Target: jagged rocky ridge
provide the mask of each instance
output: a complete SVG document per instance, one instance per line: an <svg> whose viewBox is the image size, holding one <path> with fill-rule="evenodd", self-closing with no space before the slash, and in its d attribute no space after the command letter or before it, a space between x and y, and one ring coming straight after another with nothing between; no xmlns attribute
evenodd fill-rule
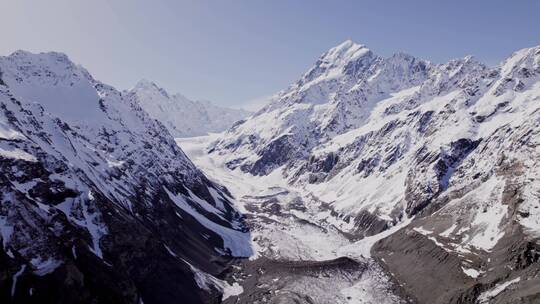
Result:
<svg viewBox="0 0 540 304"><path fill-rule="evenodd" d="M70 61L65 55L57 53L33 54L19 50L8 57L0 57L0 219L0 303L177 303L180 299L185 303L218 303L221 297L222 287L218 279L234 257L245 257L251 254L250 237L241 215L234 208L230 194L224 187L210 181L186 156L163 125L150 117L141 107L133 94L121 92L92 78L86 70Z"/></svg>
<svg viewBox="0 0 540 304"><path fill-rule="evenodd" d="M399 225L408 224L375 244L370 253L397 283L404 300L417 303L535 303L540 301L539 275L540 197L540 136L540 47L524 49L513 54L499 66L490 68L469 57L437 65L402 53L385 58L376 55L364 46L348 41L326 52L303 77L289 88L275 95L272 102L249 119L234 126L210 145L208 151L211 157L223 159L227 167L257 176L282 176L294 188L306 191L315 197L311 205L293 214L306 214L306 208L320 209L310 220L328 225L360 241L367 236L377 235ZM306 304L317 300L303 298Z"/></svg>
<svg viewBox="0 0 540 304"><path fill-rule="evenodd" d="M143 109L152 117L163 123L174 137L186 137L206 135L210 132L220 132L224 131L230 127L236 122L244 119L250 115L250 112L244 110L219 107L208 101L193 101L179 94L170 94L162 88L147 80L141 80L130 90L126 93L132 98L136 99Z"/></svg>

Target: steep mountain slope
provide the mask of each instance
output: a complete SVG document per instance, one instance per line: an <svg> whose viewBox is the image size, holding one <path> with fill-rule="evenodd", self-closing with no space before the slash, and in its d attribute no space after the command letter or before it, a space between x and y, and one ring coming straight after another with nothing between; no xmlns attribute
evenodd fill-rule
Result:
<svg viewBox="0 0 540 304"><path fill-rule="evenodd" d="M20 51L6 57L0 57L0 217L0 303L144 303L215 303L219 301L224 284L217 279L235 257L245 257L251 255L250 238L241 216L232 205L232 198L225 188L207 179L182 152L164 126L149 116L141 107L133 94L124 94L92 78L87 71L71 62L65 55L57 53L33 54Z"/></svg>
<svg viewBox="0 0 540 304"><path fill-rule="evenodd" d="M532 303L539 301L538 274L540 219L539 145L540 99L540 46L516 52L498 67L490 68L468 57L443 64L433 64L401 53L384 59L363 46L347 41L322 55L313 68L292 86L276 95L271 103L246 121L234 126L210 145L208 151L213 158L221 159L228 168L260 176L279 176L287 180L288 186L316 198L293 214L299 218L309 210L319 210L308 218L311 223L325 223L351 237L354 244L335 249L342 257L356 258L368 239L383 239L375 244L371 253L378 262L397 282L408 301L424 303Z"/></svg>
<svg viewBox="0 0 540 304"><path fill-rule="evenodd" d="M179 94L171 95L154 83L146 80L141 80L136 86L127 93L131 98L136 99L143 109L152 117L162 122L174 137L184 137L205 135L211 132L221 132L229 128L236 122L248 117L250 113L244 110L219 107L214 105L208 101L192 101Z"/></svg>
<svg viewBox="0 0 540 304"><path fill-rule="evenodd" d="M237 206L246 217L246 221L250 228L255 254L247 260L239 261L225 279L231 284L237 287L236 292L225 298L224 303L302 303L334 304L339 303L372 303L383 304L406 303L407 297L402 294L398 285L392 279L370 255L370 249L376 241L400 228L396 226L382 234L362 239L355 235L337 228L342 220L327 216L331 213L330 206L308 192L290 185L277 173L266 176L256 176L227 168L223 157L205 153L205 147L220 134L214 134L210 136L178 139L178 143L194 162L210 176L228 187L236 199Z"/></svg>

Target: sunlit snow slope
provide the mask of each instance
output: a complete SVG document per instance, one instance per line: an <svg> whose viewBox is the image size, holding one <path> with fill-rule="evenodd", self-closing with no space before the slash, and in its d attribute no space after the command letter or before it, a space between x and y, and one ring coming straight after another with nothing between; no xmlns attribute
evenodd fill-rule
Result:
<svg viewBox="0 0 540 304"><path fill-rule="evenodd" d="M239 170L254 176L278 176L287 184L317 198L306 207L320 209L316 216L356 239L379 235L413 218L409 225L375 244L370 252L399 283L402 292L418 303L472 303L480 299L480 293L493 287L502 279L522 278L505 291L493 296L493 303L538 301L539 285L538 273L540 222L539 140L540 125L540 47L519 50L497 67L488 67L471 57L453 60L444 64L436 64L400 53L385 58L375 54L365 46L347 41L322 55L311 69L290 87L276 94L271 103L248 119L220 135L208 146L207 151L231 170Z"/></svg>

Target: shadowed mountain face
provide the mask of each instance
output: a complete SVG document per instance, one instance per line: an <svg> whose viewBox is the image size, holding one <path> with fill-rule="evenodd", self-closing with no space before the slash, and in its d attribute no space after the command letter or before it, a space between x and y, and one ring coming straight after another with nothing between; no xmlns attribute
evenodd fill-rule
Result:
<svg viewBox="0 0 540 304"><path fill-rule="evenodd" d="M217 279L233 259L251 255L250 238L241 216L233 206L231 196L225 188L209 180L185 155L164 126L150 117L130 94L126 95L92 78L87 71L71 62L65 55L57 53L34 54L20 51L0 59L0 208L0 303L178 303L180 298L186 303L215 303L220 300L222 287ZM207 282L210 277L216 281L212 284Z"/></svg>
<svg viewBox="0 0 540 304"><path fill-rule="evenodd" d="M274 220L276 212L283 212L321 227L330 226L349 236L352 244L338 245L324 259L356 256L373 238L382 239L370 250L373 258L397 284L394 289L404 300L420 303L534 303L540 301L538 283L538 238L540 234L540 126L540 47L519 50L497 67L490 68L468 57L437 65L402 53L386 58L376 55L364 46L348 41L325 53L302 78L285 90L275 95L272 102L244 122L236 125L212 141L208 148L211 157L219 160L225 167L267 180L283 179L288 187L316 198L307 203L304 198L301 210L289 211L292 207L281 201L275 206L272 199L266 203L274 209L256 207L254 218L266 216ZM307 291L295 294L306 303L331 303L311 297ZM266 237L266 246L281 248L285 245L277 239ZM264 235L263 225L254 233ZM335 291L323 288L322 294ZM337 302L349 303L347 297Z"/></svg>

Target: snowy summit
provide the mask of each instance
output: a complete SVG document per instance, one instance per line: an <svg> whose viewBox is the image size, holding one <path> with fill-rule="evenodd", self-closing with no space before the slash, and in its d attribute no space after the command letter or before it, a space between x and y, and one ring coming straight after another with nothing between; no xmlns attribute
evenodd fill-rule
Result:
<svg viewBox="0 0 540 304"><path fill-rule="evenodd" d="M137 100L144 110L154 118L162 122L174 137L185 137L198 136L221 132L229 128L236 122L248 117L250 113L244 110L219 107L208 101L193 101L179 94L170 94L163 89L159 87L154 83L147 80L141 80L132 89L127 92L128 95Z"/></svg>

